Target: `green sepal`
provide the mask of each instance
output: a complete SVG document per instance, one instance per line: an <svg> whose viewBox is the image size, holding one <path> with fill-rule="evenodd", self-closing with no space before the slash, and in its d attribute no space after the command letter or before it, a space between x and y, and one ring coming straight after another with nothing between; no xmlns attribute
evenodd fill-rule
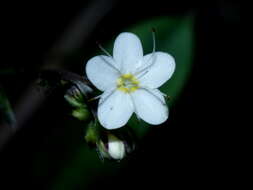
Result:
<svg viewBox="0 0 253 190"><path fill-rule="evenodd" d="M88 144L93 144L95 145L98 141L100 137L100 133L98 127L98 122L96 121L91 121L87 126L86 132L84 138Z"/></svg>

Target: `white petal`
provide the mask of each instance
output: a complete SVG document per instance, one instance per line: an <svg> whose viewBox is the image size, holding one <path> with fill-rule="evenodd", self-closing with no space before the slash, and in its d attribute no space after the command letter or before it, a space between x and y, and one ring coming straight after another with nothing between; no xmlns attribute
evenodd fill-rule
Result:
<svg viewBox="0 0 253 190"><path fill-rule="evenodd" d="M113 56L116 62L117 63L121 65L121 72L125 74L129 73L134 72L141 62L141 61L143 57L143 51L141 43L138 37L134 34L125 32L126 33L121 33L116 39L114 45L113 52Z"/></svg>
<svg viewBox="0 0 253 190"><path fill-rule="evenodd" d="M107 56L101 56L96 56L92 58L87 62L86 67L86 73L89 80L91 81L93 85L97 87L99 90L104 91L114 86L116 86L116 81L117 79L120 75L118 71L117 72L117 68L116 64L112 58Z"/></svg>
<svg viewBox="0 0 253 190"><path fill-rule="evenodd" d="M165 105L165 100L163 96L160 91L156 89L150 90L143 89L139 89L131 94L132 95L135 107L135 111L138 116L149 124L156 125L160 124L166 121L168 117L168 108L166 104Z"/></svg>
<svg viewBox="0 0 253 190"><path fill-rule="evenodd" d="M139 79L142 86L145 86L151 88L158 88L168 80L169 80L173 73L174 73L175 67L175 62L174 58L170 55L166 53L160 52L155 52L154 56L152 57L151 58L152 54L149 54L143 57L143 65L146 65L143 67L148 69L142 69L143 76L142 74L142 77L140 72L140 79Z"/></svg>
<svg viewBox="0 0 253 190"><path fill-rule="evenodd" d="M99 102L98 111L98 118L102 126L108 129L114 129L119 128L125 125L130 118L133 112L133 104L129 94L127 94L118 90L114 90L113 92L107 91L103 93L101 98Z"/></svg>

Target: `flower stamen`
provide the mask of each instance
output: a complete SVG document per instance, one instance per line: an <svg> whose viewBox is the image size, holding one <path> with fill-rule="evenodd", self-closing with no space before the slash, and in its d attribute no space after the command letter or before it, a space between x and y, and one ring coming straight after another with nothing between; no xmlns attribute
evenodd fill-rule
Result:
<svg viewBox="0 0 253 190"><path fill-rule="evenodd" d="M154 97L163 105L166 106L166 104L167 103L163 102L163 100L162 100L150 90L149 89L145 87L141 87L140 89L141 89L152 95Z"/></svg>
<svg viewBox="0 0 253 190"><path fill-rule="evenodd" d="M153 27L152 30L152 35L153 45L153 49L152 54L154 54L155 53L156 45L155 33L155 29Z"/></svg>
<svg viewBox="0 0 253 190"><path fill-rule="evenodd" d="M110 91L105 97L102 97L102 95L99 103L99 107L100 106L112 95L113 95L116 90L115 88L111 90Z"/></svg>
<svg viewBox="0 0 253 190"><path fill-rule="evenodd" d="M102 46L99 42L96 42L96 43L102 52L103 52L109 57L113 58L109 52L104 48ZM105 62L105 63L111 67L115 70L120 74L121 74L120 70L113 65L109 62L102 56L101 57Z"/></svg>
<svg viewBox="0 0 253 190"><path fill-rule="evenodd" d="M102 52L104 52L107 56L112 57L108 51L104 48L102 46L99 42L96 42L96 43Z"/></svg>
<svg viewBox="0 0 253 190"><path fill-rule="evenodd" d="M133 76L135 75L129 74L123 74L125 75L121 75L117 80L117 89L122 91L126 93L130 93L136 91L138 88L139 90L139 81Z"/></svg>
<svg viewBox="0 0 253 190"><path fill-rule="evenodd" d="M118 72L118 74L121 74L120 70L118 69L112 64L108 61L102 56L101 57L100 55L101 59L103 59L106 64L110 67L114 69L114 70Z"/></svg>
<svg viewBox="0 0 253 190"><path fill-rule="evenodd" d="M134 72L135 77L136 75L138 79L142 77L148 73L149 71L148 69L153 66L155 62L154 59L155 55L156 43L155 34L155 30L156 29L152 28L152 32L153 48L152 55L150 57L146 62L145 64L144 62L144 68L142 68L135 73ZM152 61L151 63L149 62Z"/></svg>

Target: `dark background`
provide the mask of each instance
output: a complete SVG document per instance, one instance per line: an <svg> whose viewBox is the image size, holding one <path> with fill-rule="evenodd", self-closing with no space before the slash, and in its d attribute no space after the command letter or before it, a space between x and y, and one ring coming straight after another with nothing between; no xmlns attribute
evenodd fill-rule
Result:
<svg viewBox="0 0 253 190"><path fill-rule="evenodd" d="M158 0L149 2L119 1L109 1L105 4L112 4L113 8L109 10L95 26L84 44L77 48L77 55L71 56L64 52L57 52L56 57L60 59L73 59L73 65L60 66L82 75L83 65L74 63L80 62L81 58L80 51L86 49L87 56L94 49L96 40L105 41L108 35L120 33L125 26L146 18L160 15L179 16L192 12L195 16L194 34L196 39L195 46L193 68L188 81L176 102L171 109L171 115L166 127L154 130L141 141L139 150L132 156L127 165L121 168L119 173L113 177L104 175L91 182L88 189L109 188L145 188L153 186L157 189L178 187L217 187L219 183L229 182L227 176L233 172L232 159L229 153L234 146L232 133L233 129L229 123L235 119L229 114L234 111L235 93L236 79L232 72L238 67L239 43L240 3L233 1L206 1L202 2L192 1L165 1ZM10 3L3 6L2 39L3 56L0 65L0 69L4 70L8 69L10 74L1 76L1 83L14 107L37 73L47 56L53 56L49 52L66 28L77 16L84 7L88 7L93 1L71 2L55 2L38 1L31 3ZM82 140L81 137L75 139L78 133L83 133L82 128L74 134L68 134L72 137L72 142L66 142L63 146L61 139L64 131L55 118L61 118L67 111L57 93L48 98L45 102L22 127L5 145L0 154L1 189L11 189L15 187L33 189L48 189L52 178L63 164L65 157L71 156L71 151L67 144ZM50 156L46 162L43 175L34 174L34 155L40 151L46 151ZM59 138L59 144L50 145L45 138L53 135ZM74 189L82 189L82 186L78 187ZM59 159L59 164L54 165ZM59 106L54 108L52 104ZM4 181L8 186L4 187Z"/></svg>

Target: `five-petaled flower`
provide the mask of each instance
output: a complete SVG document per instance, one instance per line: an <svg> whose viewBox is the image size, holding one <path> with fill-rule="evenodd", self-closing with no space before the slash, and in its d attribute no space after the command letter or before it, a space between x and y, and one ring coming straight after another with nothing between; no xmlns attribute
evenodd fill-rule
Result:
<svg viewBox="0 0 253 190"><path fill-rule="evenodd" d="M113 56L100 55L92 58L87 62L86 69L86 73L88 78L99 90L103 91L98 104L98 119L102 126L108 129L115 129L124 126L128 121L133 113L146 122L153 125L157 125L166 121L168 117L168 108L165 101L164 94L157 89L159 87L169 80L175 69L175 62L172 56L163 52L153 52L144 56L141 43L138 37L134 34L125 32L120 34L115 41L113 51Z"/></svg>

